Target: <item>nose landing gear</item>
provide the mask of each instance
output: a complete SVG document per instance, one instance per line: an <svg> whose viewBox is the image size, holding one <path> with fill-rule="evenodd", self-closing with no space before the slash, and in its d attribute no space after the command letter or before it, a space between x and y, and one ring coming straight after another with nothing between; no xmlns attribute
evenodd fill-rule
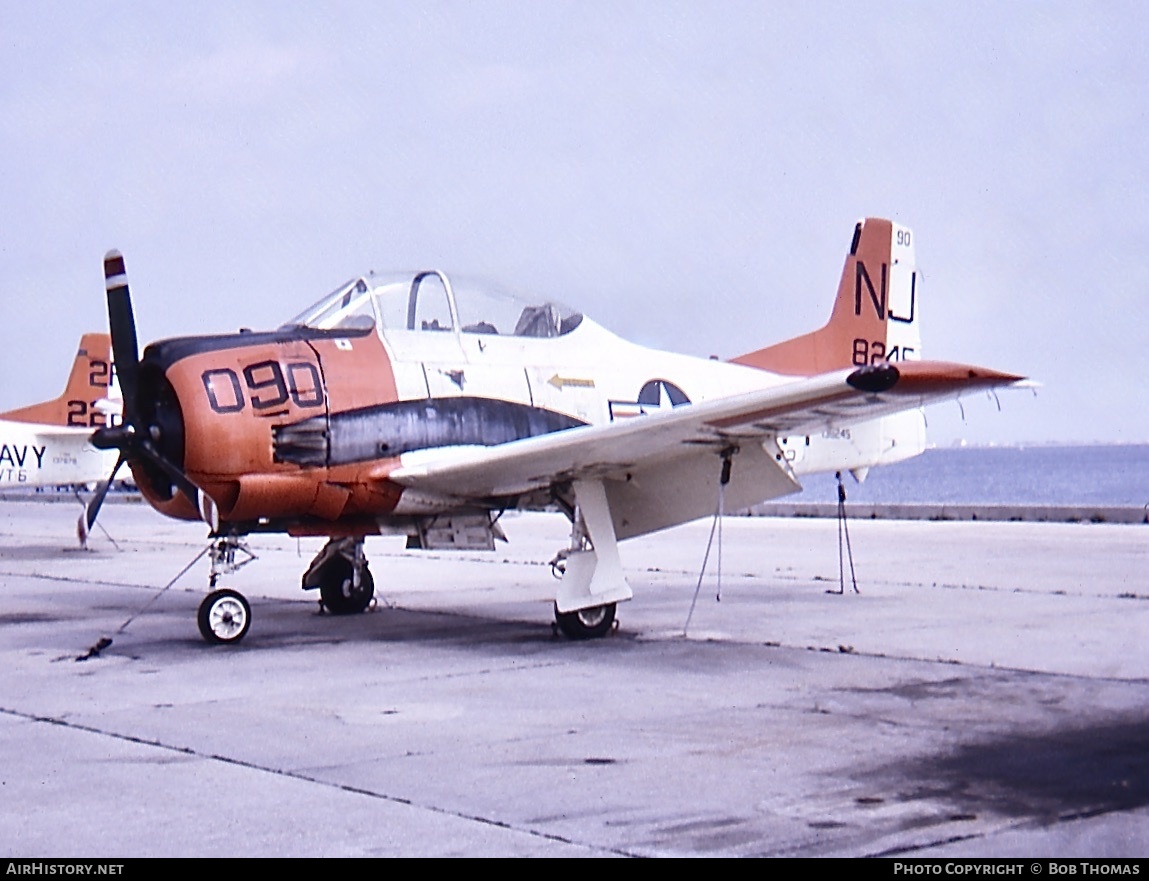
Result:
<svg viewBox="0 0 1149 881"><path fill-rule="evenodd" d="M246 634L250 626L251 614L250 604L242 594L232 589L216 589L219 577L236 571L256 559L244 540L237 536L222 536L210 548L211 571L209 577L210 592L200 605L197 617L199 631L206 641L213 644L229 644L239 642ZM245 556L236 560L237 552Z"/></svg>

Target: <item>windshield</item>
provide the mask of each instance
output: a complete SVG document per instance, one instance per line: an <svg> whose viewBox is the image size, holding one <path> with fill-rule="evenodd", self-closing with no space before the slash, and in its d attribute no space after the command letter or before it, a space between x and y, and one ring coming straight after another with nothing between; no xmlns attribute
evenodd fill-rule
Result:
<svg viewBox="0 0 1149 881"><path fill-rule="evenodd" d="M369 329L375 326L376 320L371 293L365 280L361 278L345 283L307 309L286 323L283 327L304 326L325 330L338 329Z"/></svg>
<svg viewBox="0 0 1149 881"><path fill-rule="evenodd" d="M461 333L541 338L560 337L572 331L583 321L581 313L556 302L515 296L465 278L454 285L442 271L429 271L382 276L374 274L347 282L284 325L284 327L303 326L324 330L345 329L365 329L378 325L384 333L396 330L423 331L452 331L457 328Z"/></svg>

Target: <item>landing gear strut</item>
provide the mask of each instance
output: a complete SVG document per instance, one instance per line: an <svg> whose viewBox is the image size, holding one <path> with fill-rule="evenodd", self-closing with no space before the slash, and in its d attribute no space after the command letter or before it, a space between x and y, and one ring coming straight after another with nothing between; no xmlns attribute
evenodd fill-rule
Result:
<svg viewBox="0 0 1149 881"><path fill-rule="evenodd" d="M609 634L614 624L617 603L631 598L632 592L625 579L618 553L616 536L605 489L601 481L576 481L572 484L574 503L556 498L572 522L570 547L560 551L552 562L552 570L561 580L555 603L555 619L558 629L571 640L584 640L600 638Z"/></svg>
<svg viewBox="0 0 1149 881"><path fill-rule="evenodd" d="M331 539L314 559L303 577L302 586L305 590L319 588L322 606L333 615L347 615L361 613L369 607L374 597L374 584L363 549L363 538Z"/></svg>
<svg viewBox="0 0 1149 881"><path fill-rule="evenodd" d="M251 623L251 610L248 601L237 591L230 589L215 589L220 576L233 573L256 558L243 539L237 536L223 536L210 547L211 568L209 579L210 592L199 607L197 621L200 633L207 642L215 644L225 644L236 643L246 635ZM245 556L237 560L237 552Z"/></svg>

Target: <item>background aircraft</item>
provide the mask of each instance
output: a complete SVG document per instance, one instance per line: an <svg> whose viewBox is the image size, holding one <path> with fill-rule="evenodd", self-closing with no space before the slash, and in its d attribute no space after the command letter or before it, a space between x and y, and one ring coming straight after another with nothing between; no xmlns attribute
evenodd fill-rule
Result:
<svg viewBox="0 0 1149 881"><path fill-rule="evenodd" d="M108 398L113 386L110 336L100 333L84 335L81 339L64 392L55 399L0 413L0 489L92 484L105 479L115 461L114 454L91 445L92 431L119 419L119 403Z"/></svg>
<svg viewBox="0 0 1149 881"><path fill-rule="evenodd" d="M302 578L334 614L365 610L375 590L362 545L367 534L405 534L412 548L493 548L505 509L559 509L573 524L554 608L560 629L575 639L607 634L618 603L633 596L620 564L617 541L713 514L720 498L728 511L798 490L800 475L820 470L865 469L918 454L925 444L922 404L972 391L1014 384L1020 377L975 367L921 360L919 284L911 230L886 220L868 218L856 225L830 320L821 330L723 362L652 350L622 340L576 311L545 300L518 302L454 284L442 271L353 278L276 331L168 339L149 345L140 359L123 257L111 251L104 260L111 334L124 405L123 424L97 430L93 443L120 453L112 475L127 461L145 498L164 515L208 522L214 540L209 594L199 609L199 629L209 642L232 642L244 637L251 609L240 593L216 587L253 531L330 537ZM734 319L758 322L787 301L782 297ZM82 518L90 528L104 497L99 492Z"/></svg>

